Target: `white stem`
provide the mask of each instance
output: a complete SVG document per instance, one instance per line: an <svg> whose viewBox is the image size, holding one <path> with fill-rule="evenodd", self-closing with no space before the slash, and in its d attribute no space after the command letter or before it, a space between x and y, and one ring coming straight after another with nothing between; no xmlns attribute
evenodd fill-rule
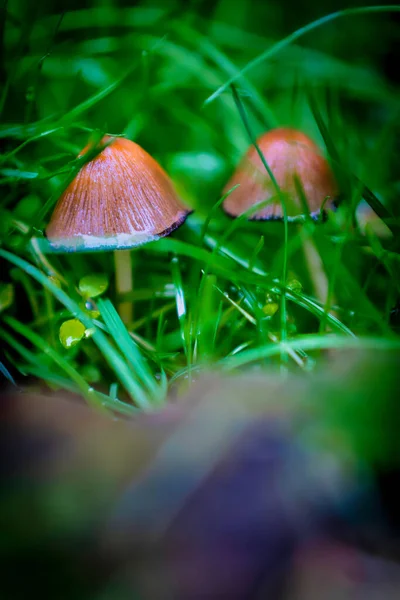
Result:
<svg viewBox="0 0 400 600"><path fill-rule="evenodd" d="M133 290L133 276L132 265L131 250L116 250L114 253L115 271L116 291L118 295L130 292ZM118 302L118 311L122 321L126 324L131 323L133 319L133 305L132 301L125 301L123 302Z"/></svg>
<svg viewBox="0 0 400 600"><path fill-rule="evenodd" d="M303 249L316 296L322 305L325 305L328 298L329 286L328 280L321 257L312 239L303 236Z"/></svg>

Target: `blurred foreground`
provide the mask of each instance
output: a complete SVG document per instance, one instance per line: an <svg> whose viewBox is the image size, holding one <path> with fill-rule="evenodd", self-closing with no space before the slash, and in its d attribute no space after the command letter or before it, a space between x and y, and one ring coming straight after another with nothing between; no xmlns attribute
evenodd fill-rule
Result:
<svg viewBox="0 0 400 600"><path fill-rule="evenodd" d="M195 383L188 393L180 393L159 413L128 420L112 420L95 413L72 397L34 391L8 392L2 404L2 476L1 529L2 599L16 599L39 595L43 598L182 598L367 599L400 597L398 482L398 457L396 393L398 356L384 352L358 355L354 353L343 354L318 374L286 377L256 373L227 378L213 373Z"/></svg>

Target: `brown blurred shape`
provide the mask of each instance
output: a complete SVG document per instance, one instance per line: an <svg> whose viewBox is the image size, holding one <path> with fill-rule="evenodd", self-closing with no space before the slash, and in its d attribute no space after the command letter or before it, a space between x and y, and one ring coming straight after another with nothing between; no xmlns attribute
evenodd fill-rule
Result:
<svg viewBox="0 0 400 600"><path fill-rule="evenodd" d="M139 597L143 600L246 599L302 600L307 598L394 599L400 588L400 567L385 556L385 538L378 548L381 558L375 559L342 536L342 530L357 528L342 507L353 503L356 511L364 510L364 496L356 496L366 485L343 420L323 425L326 412L340 397L346 424L353 410L360 411L359 426L368 435L392 434L387 423L395 423L391 400L398 383L398 355L378 351L364 354L344 350L325 367L309 376L302 374L282 378L274 372L233 375L204 374L188 393L181 394L156 413L117 421L95 413L70 394L26 392L6 394L1 405L3 479L8 489L1 510L3 539L1 557L6 568L3 589L8 581L13 593L5 598L23 598L27 586L31 594L39 590L43 597L68 597L103 598ZM365 527L375 533L377 512L364 512ZM380 401L369 415L362 412L379 397ZM67 565L75 567L73 573L61 571ZM82 577L89 592L82 593Z"/></svg>

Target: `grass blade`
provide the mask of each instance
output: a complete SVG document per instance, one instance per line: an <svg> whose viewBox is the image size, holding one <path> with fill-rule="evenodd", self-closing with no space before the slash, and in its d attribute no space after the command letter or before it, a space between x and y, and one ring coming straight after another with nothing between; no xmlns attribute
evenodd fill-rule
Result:
<svg viewBox="0 0 400 600"><path fill-rule="evenodd" d="M267 50L251 61L236 74L230 78L222 85L210 96L205 100L204 104L209 104L224 92L234 83L246 73L266 60L270 58L300 38L312 31L337 19L349 16L356 16L362 14L385 12L400 12L400 7L396 5L384 5L382 6L371 6L346 9L331 13L312 22L303 27L298 29L293 33L282 39Z"/></svg>
<svg viewBox="0 0 400 600"><path fill-rule="evenodd" d="M134 376L137 380L137 385L136 398L140 400L141 407L151 408L151 403L147 395L145 388L149 391L152 398L158 398L160 394L160 390L146 361L142 355L138 346L129 334L125 326L112 303L107 299L98 299L96 303L109 333L117 346L124 356L127 363L131 365Z"/></svg>
<svg viewBox="0 0 400 600"><path fill-rule="evenodd" d="M300 336L292 340L288 340L284 343L267 345L254 349L244 351L232 357L228 357L220 361L220 366L229 370L244 366L267 357L279 356L283 344L285 348L300 349L304 351L336 349L354 349L363 350L370 349L375 351L382 350L400 350L400 339L395 339L391 340L379 338L355 338L332 335L309 335L307 336Z"/></svg>
<svg viewBox="0 0 400 600"><path fill-rule="evenodd" d="M79 319L84 324L86 328L95 330L91 339L95 342L105 359L129 394L133 401L137 402L136 396L138 389L137 383L131 372L129 367L118 352L110 343L107 338L95 324L93 320L62 290L49 280L44 273L25 260L7 251L0 249L0 256L20 268L51 292L55 298L69 310L74 317ZM149 407L147 401L143 407L146 411Z"/></svg>

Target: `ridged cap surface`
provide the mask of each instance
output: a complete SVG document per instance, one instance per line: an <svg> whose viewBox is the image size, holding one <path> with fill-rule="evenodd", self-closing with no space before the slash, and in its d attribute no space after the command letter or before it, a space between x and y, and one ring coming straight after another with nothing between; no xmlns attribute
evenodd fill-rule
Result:
<svg viewBox="0 0 400 600"><path fill-rule="evenodd" d="M85 164L61 196L56 206L46 230L46 236L53 247L67 251L116 249L133 247L165 236L184 222L190 211L182 204L175 191L171 180L158 163L141 147L128 139L105 136L101 141L102 145L109 144L92 160ZM79 156L87 151L87 146Z"/></svg>
<svg viewBox="0 0 400 600"><path fill-rule="evenodd" d="M333 199L337 194L337 186L330 166L318 147L309 137L297 130L286 128L280 128L269 131L257 140L258 145L275 177L280 188L285 197L289 216L296 216L304 213L303 205L295 184L295 175L300 180L307 202L310 214L319 211L327 195ZM274 186L255 148L252 145L224 189L224 194L235 185L241 185L224 200L223 207L228 214L235 217L240 215L256 204L271 198L271 202L252 215L251 219L281 219L283 215L281 203Z"/></svg>

